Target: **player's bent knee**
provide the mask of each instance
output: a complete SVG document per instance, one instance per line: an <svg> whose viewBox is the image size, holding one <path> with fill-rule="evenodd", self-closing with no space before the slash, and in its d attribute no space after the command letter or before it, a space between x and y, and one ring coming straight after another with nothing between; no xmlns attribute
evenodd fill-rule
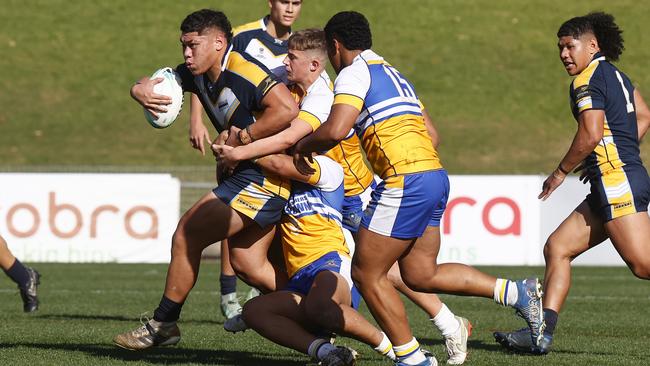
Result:
<svg viewBox="0 0 650 366"><path fill-rule="evenodd" d="M630 268L635 276L641 279L648 280L650 280L650 260L641 260L639 261L631 264Z"/></svg>
<svg viewBox="0 0 650 366"><path fill-rule="evenodd" d="M307 303L304 310L306 317L316 324L325 329L331 331L337 331L342 329L343 316L342 309L330 299L322 302L314 302L314 301Z"/></svg>
<svg viewBox="0 0 650 366"><path fill-rule="evenodd" d="M564 258L570 258L570 253L566 250L566 246L562 245L562 243L552 234L547 240L544 246L543 251L544 257L547 263L553 259Z"/></svg>
<svg viewBox="0 0 650 366"><path fill-rule="evenodd" d="M264 314L265 310L263 305L264 303L262 296L258 296L249 300L243 305L242 310L242 317L244 321L247 325L251 327L255 327L256 323L260 316L260 314Z"/></svg>

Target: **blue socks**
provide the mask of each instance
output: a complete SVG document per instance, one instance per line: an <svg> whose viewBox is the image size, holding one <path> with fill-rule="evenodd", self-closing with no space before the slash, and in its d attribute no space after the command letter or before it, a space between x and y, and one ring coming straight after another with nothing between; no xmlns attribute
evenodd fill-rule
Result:
<svg viewBox="0 0 650 366"><path fill-rule="evenodd" d="M174 302L163 295L159 305L154 312L154 320L161 322L174 322L179 319L183 304Z"/></svg>
<svg viewBox="0 0 650 366"><path fill-rule="evenodd" d="M3 271L21 288L25 288L29 280L29 274L27 271L25 266L16 258L14 264L8 269Z"/></svg>

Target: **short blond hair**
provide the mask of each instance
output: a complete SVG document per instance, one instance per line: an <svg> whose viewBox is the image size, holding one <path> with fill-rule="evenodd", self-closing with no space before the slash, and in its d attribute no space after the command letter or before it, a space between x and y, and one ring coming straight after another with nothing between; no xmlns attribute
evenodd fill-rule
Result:
<svg viewBox="0 0 650 366"><path fill-rule="evenodd" d="M288 40L288 48L291 49L301 51L309 51L311 50L318 51L325 56L327 51L325 34L323 30L315 28L310 28L308 29L301 30L292 34Z"/></svg>

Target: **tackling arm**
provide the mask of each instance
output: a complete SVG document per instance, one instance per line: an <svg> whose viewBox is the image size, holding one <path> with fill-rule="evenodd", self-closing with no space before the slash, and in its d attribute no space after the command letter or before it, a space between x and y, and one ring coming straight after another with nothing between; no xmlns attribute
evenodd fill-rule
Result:
<svg viewBox="0 0 650 366"><path fill-rule="evenodd" d="M273 135L289 127L291 121L297 117L299 110L297 104L284 84L280 83L273 87L264 97L262 103L263 112L256 122L250 125L246 132L250 134L251 140L256 140Z"/></svg>
<svg viewBox="0 0 650 366"><path fill-rule="evenodd" d="M283 154L275 154L271 155L268 155L258 159L255 164L267 171L275 174L283 178L297 181L305 183L310 183L311 174L307 175L300 173L294 165L291 157Z"/></svg>
<svg viewBox="0 0 650 366"><path fill-rule="evenodd" d="M343 104L339 103L332 106L328 119L310 135L300 141L296 146L296 154L299 153L305 155L312 152L326 151L330 149L346 137L349 132L353 127L356 120L359 115L359 110L352 106L347 104Z"/></svg>

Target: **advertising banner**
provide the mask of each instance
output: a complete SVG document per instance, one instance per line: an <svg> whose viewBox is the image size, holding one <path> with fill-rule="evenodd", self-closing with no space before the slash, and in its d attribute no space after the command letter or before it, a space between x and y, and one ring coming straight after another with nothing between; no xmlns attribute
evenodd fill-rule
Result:
<svg viewBox="0 0 650 366"><path fill-rule="evenodd" d="M30 173L2 173L0 177L0 232L7 242L14 255L24 262L147 262L155 263L169 262L170 256L171 237L178 221L180 200L180 181L167 174L52 174Z"/></svg>

